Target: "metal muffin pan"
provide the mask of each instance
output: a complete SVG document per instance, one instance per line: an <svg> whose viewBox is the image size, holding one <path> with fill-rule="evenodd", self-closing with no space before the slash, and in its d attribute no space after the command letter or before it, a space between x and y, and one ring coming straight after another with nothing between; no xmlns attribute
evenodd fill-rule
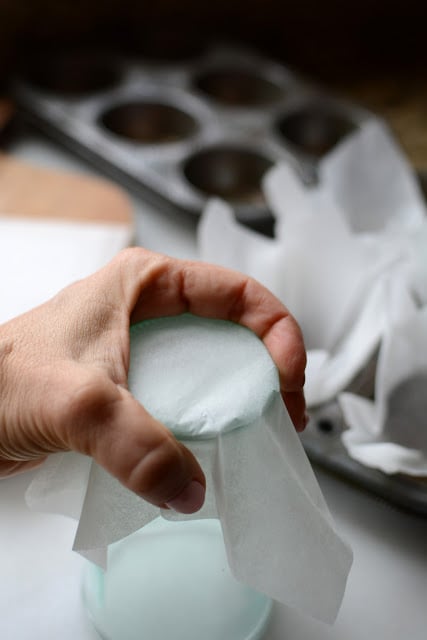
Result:
<svg viewBox="0 0 427 640"><path fill-rule="evenodd" d="M349 456L342 442L341 435L347 429L340 406L335 399L311 410L309 423L300 437L304 448L311 462L390 503L399 508L422 517L427 517L427 478L413 477L403 474L387 475L380 471L363 465ZM379 349L377 349L361 372L356 375L346 390L370 399L374 399L375 378ZM411 446L408 440L408 426L404 417L405 409L410 401L410 393L415 392L413 387L409 393L396 389L391 401L395 404L391 409L399 424L394 426L400 430L400 425L405 424L405 437L401 444L405 446ZM425 382L423 378L421 385L425 387ZM419 390L420 382L415 390Z"/></svg>
<svg viewBox="0 0 427 640"><path fill-rule="evenodd" d="M106 55L81 53L34 61L16 85L16 95L22 111L47 134L54 137L121 182L164 207L199 215L210 196L220 196L232 205L239 221L270 234L273 229L273 219L264 200L261 188L262 175L277 161L290 162L308 182L315 180L318 161L352 130L374 115L355 105L336 99L283 66L254 53L227 47L217 47L189 61L171 64ZM309 458L315 463L398 506L423 516L427 516L427 480L399 475L389 476L359 464L348 456L340 437L345 427L338 404L333 402L316 409L301 439ZM352 385L353 391L372 397L376 356Z"/></svg>
<svg viewBox="0 0 427 640"><path fill-rule="evenodd" d="M414 477L403 474L388 475L378 470L364 466L349 456L341 440L341 436L346 427L342 414L337 402L330 402L311 412L311 418L305 430L301 435L301 442L311 462L380 498L403 510L422 517L427 517L427 478Z"/></svg>
<svg viewBox="0 0 427 640"><path fill-rule="evenodd" d="M16 93L21 108L46 132L58 138L117 179L166 205L197 215L201 213L209 197L219 196L231 203L239 220L257 229L272 219L261 190L261 179L267 169L278 161L291 162L307 181L315 179L317 161L348 133L372 115L365 110L332 97L281 65L252 52L228 47L217 47L189 61L173 64L83 53L33 61L17 84Z"/></svg>

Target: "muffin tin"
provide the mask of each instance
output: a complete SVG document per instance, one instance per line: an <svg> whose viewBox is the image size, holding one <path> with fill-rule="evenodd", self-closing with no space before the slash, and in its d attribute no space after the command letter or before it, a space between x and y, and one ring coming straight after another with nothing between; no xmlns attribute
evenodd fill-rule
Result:
<svg viewBox="0 0 427 640"><path fill-rule="evenodd" d="M308 183L316 180L317 164L341 139L374 115L355 105L336 99L289 69L251 51L221 46L176 64L144 59L132 59L106 54L85 52L33 59L16 85L16 95L22 112L34 123L123 184L159 206L198 216L210 196L219 196L231 204L239 221L267 234L273 234L274 220L262 195L261 180L268 168L278 161L290 162ZM334 401L315 411L301 439L306 452L313 462L397 505L421 515L427 516L427 480L398 475L390 476L363 466L349 457L341 441L341 434L345 427L339 406ZM355 383L357 392L370 397L375 361Z"/></svg>
<svg viewBox="0 0 427 640"><path fill-rule="evenodd" d="M333 401L322 406L312 412L310 421L305 430L301 435L302 444L311 462L320 466L353 484L371 493L401 509L423 517L427 517L427 478L414 477L403 474L388 475L378 470L364 466L349 456L341 440L341 436L346 427L342 414L337 402Z"/></svg>
<svg viewBox="0 0 427 640"><path fill-rule="evenodd" d="M261 230L271 227L272 218L261 191L261 179L268 168L278 161L290 162L300 171L306 181L315 180L317 161L346 135L371 115L365 110L334 98L285 67L251 51L222 46L214 48L186 62L164 63L84 52L32 60L17 86L17 95L20 105L31 118L48 133L55 136L127 186L136 189L158 204L199 216L210 196L218 196L230 202L239 221Z"/></svg>

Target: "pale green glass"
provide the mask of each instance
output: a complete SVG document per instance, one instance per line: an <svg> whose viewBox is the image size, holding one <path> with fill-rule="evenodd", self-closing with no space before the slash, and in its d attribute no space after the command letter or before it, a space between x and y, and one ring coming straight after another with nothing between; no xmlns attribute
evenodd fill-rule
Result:
<svg viewBox="0 0 427 640"><path fill-rule="evenodd" d="M170 521L159 517L128 537L110 546L108 553L108 569L105 573L95 565L89 565L84 580L84 597L88 613L100 634L108 640L259 640L267 625L272 603L268 597L235 580L229 569L220 522L216 519ZM129 388L140 402L179 437L214 437L216 428L226 430L251 423L278 381L276 369L261 342L246 329L232 323L199 318L186 314L178 317L148 320L131 328L131 358L129 372ZM233 370L233 403L226 398L222 375L224 366L229 373ZM242 372L254 366L254 362L261 363L263 386ZM195 411L195 387L198 394L205 390L199 410ZM230 344L236 344L240 345L230 361ZM173 344L175 356L170 356Z"/></svg>
<svg viewBox="0 0 427 640"><path fill-rule="evenodd" d="M86 608L94 625L103 638L112 640L260 640L266 628L273 603L269 598L236 581L232 575L228 566L220 524L216 519L170 522L160 517L135 533L109 547L107 572L92 564L88 564L83 585L83 591Z"/></svg>

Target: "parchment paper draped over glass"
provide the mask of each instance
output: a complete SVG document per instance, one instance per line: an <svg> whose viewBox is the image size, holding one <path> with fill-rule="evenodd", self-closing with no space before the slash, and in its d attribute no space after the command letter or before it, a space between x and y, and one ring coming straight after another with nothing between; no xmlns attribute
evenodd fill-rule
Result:
<svg viewBox="0 0 427 640"><path fill-rule="evenodd" d="M206 474L208 491L203 509L191 518L220 518L229 564L236 579L271 597L328 622L334 620L340 605L352 559L352 552L339 536L280 394L277 370L262 342L250 330L233 323L186 315L147 321L131 329L130 389L151 413L166 424L195 454ZM32 506L62 512L64 503L71 507L67 512L80 520L73 548L98 563L105 562L106 546L139 529L159 515L159 509L136 496L89 459L69 453L52 455L27 491L27 499ZM161 514L168 519L189 518L166 510Z"/></svg>

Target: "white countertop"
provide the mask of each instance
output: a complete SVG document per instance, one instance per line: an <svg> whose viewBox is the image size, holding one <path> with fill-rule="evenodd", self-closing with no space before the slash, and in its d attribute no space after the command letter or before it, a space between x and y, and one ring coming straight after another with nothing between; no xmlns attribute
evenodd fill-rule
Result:
<svg viewBox="0 0 427 640"><path fill-rule="evenodd" d="M427 520L398 511L387 504L317 469L317 477L340 532L353 548L354 561L342 607L336 622L332 628L304 617L281 605L275 605L265 640L427 640ZM0 481L0 640L95 640L99 638L86 618L80 599L81 574L86 561L71 550L76 523L63 517L30 512L24 503L23 494L31 474ZM196 258L195 221L158 212L135 199L137 242L151 249L179 257ZM86 170L85 166L52 145L29 139L19 144L14 151L19 156L47 166Z"/></svg>

